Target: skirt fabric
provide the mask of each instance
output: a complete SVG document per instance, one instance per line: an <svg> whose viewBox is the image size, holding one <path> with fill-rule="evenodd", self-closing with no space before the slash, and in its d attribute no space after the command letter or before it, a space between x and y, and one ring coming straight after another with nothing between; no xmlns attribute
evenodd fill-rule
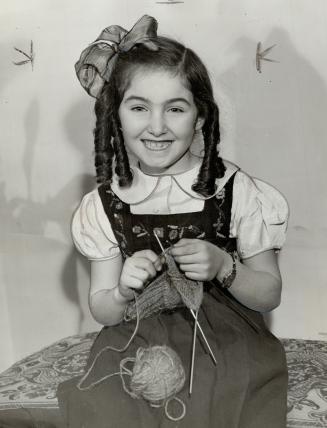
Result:
<svg viewBox="0 0 327 428"><path fill-rule="evenodd" d="M187 309L183 308L141 320L137 334L126 351L121 353L108 350L102 353L83 385L88 385L111 373L119 372L120 361L126 357L135 357L138 348L156 345L168 345L178 353L184 365L186 376L186 382L181 392L176 395L186 404L186 413L183 419L176 422L168 419L163 408L152 407L144 399L133 399L124 390L120 376L112 376L87 391L80 391L77 387L80 378L75 378L61 384L57 393L60 408L68 428L170 428L175 427L186 428L285 428L287 408L287 370L284 350L279 340L268 331L260 314L246 309L235 301L231 301L214 288L204 293L204 297L199 314L199 322L217 359L217 365L214 364L204 342L199 334L196 343L193 389L192 394L188 393L193 336L194 320ZM135 328L135 322L125 322L117 326L102 328L91 350L87 368L91 365L99 351L108 345L119 349L124 347L130 338ZM181 406L174 401L169 406L169 412L176 417L181 411Z"/></svg>

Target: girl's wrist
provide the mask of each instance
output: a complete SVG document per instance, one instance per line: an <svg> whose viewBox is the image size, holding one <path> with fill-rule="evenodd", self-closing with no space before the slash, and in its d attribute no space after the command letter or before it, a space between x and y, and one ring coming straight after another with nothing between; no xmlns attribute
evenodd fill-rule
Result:
<svg viewBox="0 0 327 428"><path fill-rule="evenodd" d="M226 278L233 272L235 266L234 265L234 258L229 253L225 252L223 258L223 262L216 276L216 277L220 283L223 283Z"/></svg>
<svg viewBox="0 0 327 428"><path fill-rule="evenodd" d="M121 305L125 305L130 301L133 299L133 295L134 294L130 293L130 297L122 293L119 287L120 286L118 286L113 289L113 298L116 302L117 303Z"/></svg>

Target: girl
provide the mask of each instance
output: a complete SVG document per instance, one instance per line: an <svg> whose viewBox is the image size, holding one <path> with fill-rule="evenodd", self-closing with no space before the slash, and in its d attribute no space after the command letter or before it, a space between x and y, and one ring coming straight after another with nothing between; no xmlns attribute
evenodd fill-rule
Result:
<svg viewBox="0 0 327 428"><path fill-rule="evenodd" d="M77 75L86 91L96 98L95 163L99 187L84 197L73 219L72 232L75 245L91 262L90 309L95 319L104 325L92 348L88 364L87 388L80 388L80 378L61 384L58 391L59 403L68 427L159 427L282 428L286 426L287 373L284 352L280 343L266 328L261 314L277 307L280 303L281 279L275 251L283 245L288 213L287 202L273 187L251 178L234 165L219 158L217 150L219 139L219 114L206 68L195 53L174 40L156 35L156 20L144 15L128 33L119 26L108 27L82 54L76 66ZM198 315L199 323L218 363L214 366L207 345L200 339L196 347L192 395L188 394L187 382L178 395L187 407L185 417L178 422L169 421L163 409L151 407L146 401L133 399L124 390L119 375L100 381L103 377L118 371L122 358L135 356L138 348L153 345L168 345L179 354L189 378L194 321L188 309L180 306L154 314L140 321L135 337L124 352L99 352L109 346L123 350L135 330L135 320L127 321L124 315L144 289L167 268L160 246L169 253L186 279L203 282L203 299ZM196 155L193 148L201 141L203 145L203 158Z"/></svg>

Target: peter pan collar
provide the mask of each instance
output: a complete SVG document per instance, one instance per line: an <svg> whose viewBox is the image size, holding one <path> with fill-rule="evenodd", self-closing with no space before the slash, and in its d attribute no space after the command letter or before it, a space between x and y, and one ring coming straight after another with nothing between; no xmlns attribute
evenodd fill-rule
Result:
<svg viewBox="0 0 327 428"><path fill-rule="evenodd" d="M194 167L184 172L175 174L149 175L142 172L138 166L134 165L131 167L133 176L133 181L131 187L119 187L118 182L118 178L116 174L114 174L112 184L111 186L114 193L124 202L131 205L139 204L147 199L154 193L160 182L165 177L171 177L177 184L179 188L191 197L198 199L208 199L214 197L225 185L229 179L236 171L240 169L237 165L225 160L223 160L226 170L224 176L221 178L216 180L217 188L215 194L207 198L193 191L191 187L195 182L202 162L198 162Z"/></svg>

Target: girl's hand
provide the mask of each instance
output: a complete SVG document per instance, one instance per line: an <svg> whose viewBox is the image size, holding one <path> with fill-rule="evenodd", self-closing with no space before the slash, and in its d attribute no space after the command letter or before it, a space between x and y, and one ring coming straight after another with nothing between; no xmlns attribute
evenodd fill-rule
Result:
<svg viewBox="0 0 327 428"><path fill-rule="evenodd" d="M143 250L134 253L131 257L127 258L123 266L118 287L120 294L128 300L132 299L134 295L132 291L134 289L142 289L148 281L156 276L157 272L161 270L164 262L164 259L159 256L151 250Z"/></svg>
<svg viewBox="0 0 327 428"><path fill-rule="evenodd" d="M196 239L187 239L183 238L170 248L170 254L174 257L175 261L179 264L179 268L183 271L186 277L193 280L204 281L210 281L218 275L224 264L228 261L230 257L227 253L211 243L204 240Z"/></svg>

